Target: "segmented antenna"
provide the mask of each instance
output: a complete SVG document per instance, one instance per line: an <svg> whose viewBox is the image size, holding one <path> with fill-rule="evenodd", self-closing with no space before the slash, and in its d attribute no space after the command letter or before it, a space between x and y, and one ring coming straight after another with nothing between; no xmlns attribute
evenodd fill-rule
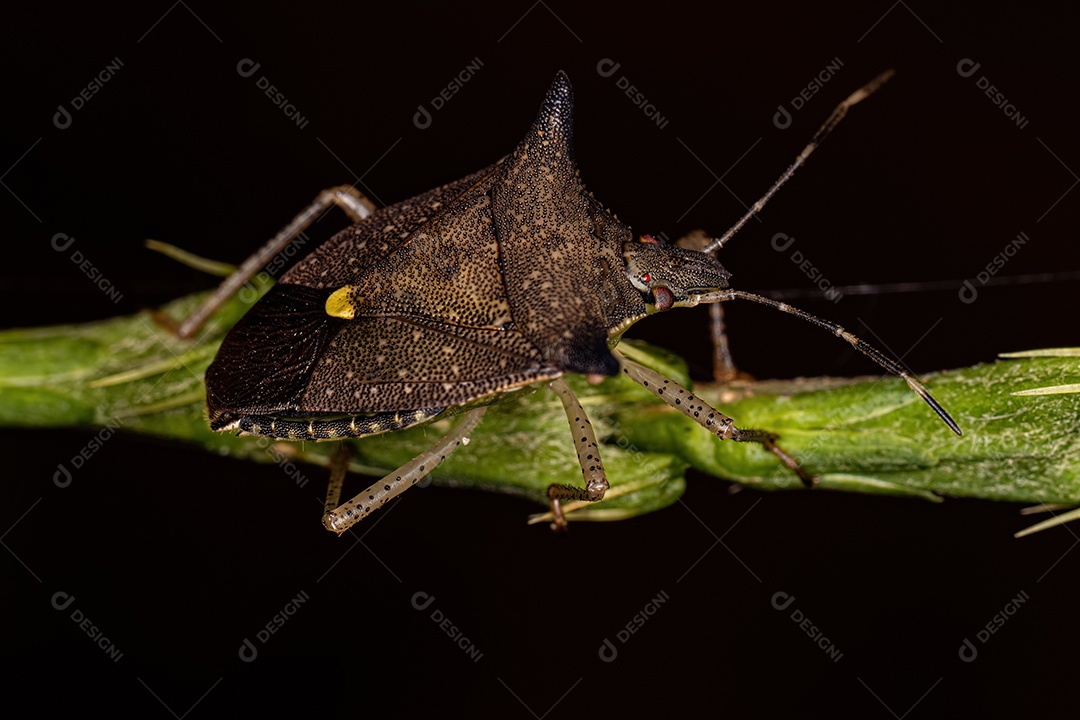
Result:
<svg viewBox="0 0 1080 720"><path fill-rule="evenodd" d="M767 297L733 289L727 289L699 295L694 295L680 305L688 307L709 303L717 303L737 299L752 301L795 316L820 327L843 339L887 371L904 379L910 388L926 402L956 435L962 435L962 431L948 413L919 381L906 372L898 361L894 360L837 324L820 318L790 305Z"/></svg>
<svg viewBox="0 0 1080 720"><path fill-rule="evenodd" d="M838 105L791 165L758 201L721 237L712 241L704 248L702 252L713 252L719 249L753 217L757 214L779 189L792 177L796 170L803 166L806 160L843 118L851 107L860 102L874 92L896 73L891 69L882 73L852 94Z"/></svg>

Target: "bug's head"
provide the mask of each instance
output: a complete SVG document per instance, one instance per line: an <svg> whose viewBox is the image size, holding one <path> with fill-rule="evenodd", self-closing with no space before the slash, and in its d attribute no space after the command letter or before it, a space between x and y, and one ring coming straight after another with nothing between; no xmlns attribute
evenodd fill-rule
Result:
<svg viewBox="0 0 1080 720"><path fill-rule="evenodd" d="M646 304L655 307L656 311L665 311L694 295L727 288L730 273L710 254L661 242L650 235L646 235L623 244L623 253L628 277L633 286L642 292Z"/></svg>

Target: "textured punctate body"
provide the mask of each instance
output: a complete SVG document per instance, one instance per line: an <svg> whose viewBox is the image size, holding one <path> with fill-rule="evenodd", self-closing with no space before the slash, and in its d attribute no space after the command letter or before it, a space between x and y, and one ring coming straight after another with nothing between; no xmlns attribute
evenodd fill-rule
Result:
<svg viewBox="0 0 1080 720"><path fill-rule="evenodd" d="M845 100L786 172L726 235L702 250L664 244L647 235L637 238L585 190L573 158L572 95L566 75L557 75L527 136L510 155L476 174L364 217L371 208L349 188L339 197L328 191L236 272L211 300L242 283L267 255L290 242L327 202L336 202L361 221L341 232L294 267L230 332L205 376L211 427L287 439L335 439L383 433L431 421L440 416L465 412L462 422L434 446L343 505L338 505L349 446L343 444L327 497L323 523L338 534L417 481L463 443L490 404L515 391L546 382L559 395L571 427L586 487L555 482L547 488L555 525L565 527L564 501L602 501L609 486L587 413L561 376L567 372L610 377L621 371L725 440L761 444L809 486L815 479L776 443L776 435L764 430L746 430L669 379L612 351L624 330L649 313L739 299L762 303L813 323L836 335L909 384L957 434L961 430L923 386L898 364L839 326L768 298L728 288L729 274L710 253L764 205L847 111L889 77L883 75ZM181 329L208 315L202 308Z"/></svg>
<svg viewBox="0 0 1080 720"><path fill-rule="evenodd" d="M424 410L415 422L427 421L442 409L496 397L507 390L554 379L567 372L615 375L620 366L610 349L627 326L647 313L643 295L626 277L624 246L634 240L631 231L586 193L574 161L572 143L572 97L567 79L558 75L530 131L511 155L477 173L380 211L334 236L282 276L279 283L230 333L206 376L211 422L216 429L234 428L285 437L322 437L356 436L405 427L411 411ZM269 430L272 419L290 429L288 435Z"/></svg>

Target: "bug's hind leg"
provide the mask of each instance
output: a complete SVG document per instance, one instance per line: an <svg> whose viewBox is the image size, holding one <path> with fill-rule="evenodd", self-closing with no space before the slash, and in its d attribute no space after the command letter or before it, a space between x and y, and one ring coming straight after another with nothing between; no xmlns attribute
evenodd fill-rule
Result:
<svg viewBox="0 0 1080 720"><path fill-rule="evenodd" d="M624 356L620 356L624 373L673 407L711 432L718 438L741 442L752 442L760 444L779 459L782 463L800 478L804 485L811 487L817 480L800 466L796 460L776 444L777 435L761 430L748 430L737 428L733 419L720 412L677 383L659 373L629 359Z"/></svg>
<svg viewBox="0 0 1080 720"><path fill-rule="evenodd" d="M562 484L551 484L548 489L555 529L560 530L567 528L567 523L561 507L562 501L571 500L595 502L602 500L609 486L600 455L594 431L582 405L567 384L559 378L548 386L559 396L566 413L574 438L575 447L585 483L585 488Z"/></svg>
<svg viewBox="0 0 1080 720"><path fill-rule="evenodd" d="M333 473L328 491L326 509L323 516L323 524L327 529L340 535L366 516L415 484L447 458L463 443L467 443L467 436L476 427L487 408L481 406L466 413L453 429L429 450L421 454L395 471L390 473L344 504L337 506L341 491L341 481L335 483Z"/></svg>
<svg viewBox="0 0 1080 720"><path fill-rule="evenodd" d="M156 315L154 319L181 338L189 338L197 334L212 314L275 257L300 235L328 209L334 205L340 207L355 223L367 217L375 210L374 204L352 186L339 186L321 192L315 200L302 211L284 228L245 261L189 316L177 326L161 315Z"/></svg>

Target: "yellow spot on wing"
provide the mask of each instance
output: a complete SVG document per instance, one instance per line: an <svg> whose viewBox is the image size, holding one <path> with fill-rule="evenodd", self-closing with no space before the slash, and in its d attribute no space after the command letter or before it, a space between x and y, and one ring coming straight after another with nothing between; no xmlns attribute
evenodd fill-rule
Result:
<svg viewBox="0 0 1080 720"><path fill-rule="evenodd" d="M345 319L354 319L355 308L349 298L352 291L352 286L347 285L340 288L336 291L327 299L325 307L326 312L329 316Z"/></svg>

